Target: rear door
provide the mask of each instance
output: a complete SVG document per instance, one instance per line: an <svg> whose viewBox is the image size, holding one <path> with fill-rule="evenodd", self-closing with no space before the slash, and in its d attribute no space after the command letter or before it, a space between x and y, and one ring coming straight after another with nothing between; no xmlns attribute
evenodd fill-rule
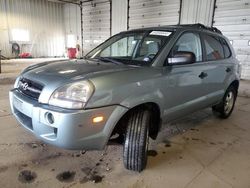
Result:
<svg viewBox="0 0 250 188"><path fill-rule="evenodd" d="M226 81L230 75L230 74L233 70L233 66L234 66L233 62L230 61L231 52L225 40L225 39L222 38L216 35L212 35L204 33L203 32L202 37L202 38L204 46L204 58L207 65L206 71L207 75L207 78L203 80L205 86L206 94L207 92L208 103L212 104L217 102L220 101L224 94L225 90Z"/></svg>

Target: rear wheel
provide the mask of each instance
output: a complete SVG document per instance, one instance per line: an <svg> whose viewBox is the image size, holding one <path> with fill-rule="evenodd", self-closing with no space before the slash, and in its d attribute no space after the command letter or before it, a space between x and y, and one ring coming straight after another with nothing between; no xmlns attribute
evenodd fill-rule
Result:
<svg viewBox="0 0 250 188"><path fill-rule="evenodd" d="M125 139L123 151L123 159L125 168L129 169L130 170L141 172L146 166L147 162L147 154L149 139L149 128L151 115L150 111L142 109L137 109L131 113L128 119L127 128L125 136Z"/></svg>
<svg viewBox="0 0 250 188"><path fill-rule="evenodd" d="M213 113L217 116L225 119L229 117L231 114L234 108L235 102L237 97L237 93L236 89L232 86L230 86L227 90L222 100L219 104L212 107Z"/></svg>

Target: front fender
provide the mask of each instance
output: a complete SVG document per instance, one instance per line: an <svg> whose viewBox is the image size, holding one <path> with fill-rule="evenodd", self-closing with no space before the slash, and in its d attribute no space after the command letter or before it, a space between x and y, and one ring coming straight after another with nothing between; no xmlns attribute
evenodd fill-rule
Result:
<svg viewBox="0 0 250 188"><path fill-rule="evenodd" d="M159 107L162 117L162 113L161 109L163 109L163 105L162 100L163 102L163 96L162 92L158 89L156 90L151 92L147 92L143 94L139 95L135 94L130 95L129 97L125 99L120 103L121 105L126 107L130 109L142 104L149 103L155 103Z"/></svg>

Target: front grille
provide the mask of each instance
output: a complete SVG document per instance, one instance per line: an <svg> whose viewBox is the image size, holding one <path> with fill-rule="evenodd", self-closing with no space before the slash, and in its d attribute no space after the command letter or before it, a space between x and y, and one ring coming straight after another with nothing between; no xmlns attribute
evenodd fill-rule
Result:
<svg viewBox="0 0 250 188"><path fill-rule="evenodd" d="M41 84L30 80L25 78L21 78L19 81L18 86L19 91L20 91L26 95L34 99L38 100L39 97L43 88L43 84L42 86Z"/></svg>

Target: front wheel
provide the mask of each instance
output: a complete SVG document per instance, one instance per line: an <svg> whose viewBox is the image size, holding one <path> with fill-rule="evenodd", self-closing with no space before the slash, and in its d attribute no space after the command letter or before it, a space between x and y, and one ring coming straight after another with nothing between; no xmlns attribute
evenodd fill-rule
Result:
<svg viewBox="0 0 250 188"><path fill-rule="evenodd" d="M126 134L125 135L125 139L123 151L123 159L125 168L129 169L130 170L141 172L146 166L147 162L147 154L149 139L149 127L151 114L150 111L141 109L137 109L131 113L128 119Z"/></svg>
<svg viewBox="0 0 250 188"><path fill-rule="evenodd" d="M237 97L237 93L236 89L232 86L230 86L227 90L222 100L219 104L212 107L213 113L218 116L225 119L229 117L231 114L234 108L235 102Z"/></svg>

